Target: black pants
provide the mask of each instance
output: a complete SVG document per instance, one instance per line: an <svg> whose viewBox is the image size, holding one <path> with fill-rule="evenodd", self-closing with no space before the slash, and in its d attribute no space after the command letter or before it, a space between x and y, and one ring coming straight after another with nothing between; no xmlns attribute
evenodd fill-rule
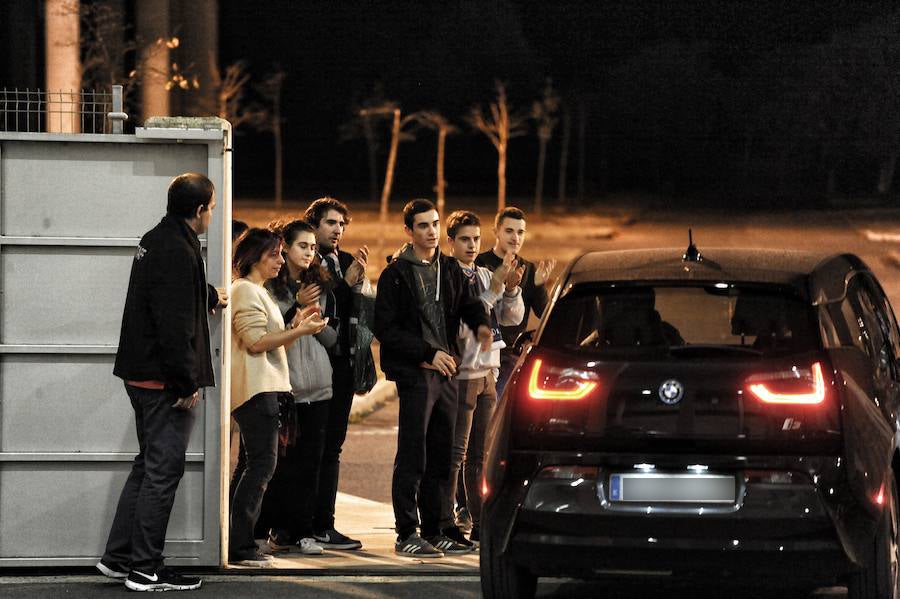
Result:
<svg viewBox="0 0 900 599"><path fill-rule="evenodd" d="M229 538L229 560L237 560L256 557L257 549L253 532L267 485L275 470L277 461L279 412L278 393L259 393L231 413L239 424L246 465L235 487L231 508L231 522Z"/></svg>
<svg viewBox="0 0 900 599"><path fill-rule="evenodd" d="M421 514L421 534L426 537L438 534L442 503L442 484L450 475L451 456L457 407L457 381L447 379L435 371L423 369L421 375L411 380L398 381L400 409L397 453L395 459L392 483L392 499L398 536L403 539L415 531Z"/></svg>
<svg viewBox="0 0 900 599"><path fill-rule="evenodd" d="M185 455L195 417L193 410L176 410L171 407L177 399L170 392L132 387L125 385L134 410L139 450L121 493L107 543L103 559L107 564L118 566L120 570L135 569L145 572L156 571L163 563L163 551L166 532L177 488L185 470Z"/></svg>
<svg viewBox="0 0 900 599"><path fill-rule="evenodd" d="M298 431L296 442L289 446L284 456L280 458L264 499L260 523L264 520L267 526L287 531L290 538L296 540L314 535L313 523L318 492L318 483L326 433L330 400L296 404Z"/></svg>
<svg viewBox="0 0 900 599"><path fill-rule="evenodd" d="M353 385L353 370L348 356L337 356L330 359L333 371L332 399L327 402L329 407L319 479L314 520L315 532L323 532L334 528L335 516L335 505L338 488L342 447L346 438L349 416L354 396Z"/></svg>

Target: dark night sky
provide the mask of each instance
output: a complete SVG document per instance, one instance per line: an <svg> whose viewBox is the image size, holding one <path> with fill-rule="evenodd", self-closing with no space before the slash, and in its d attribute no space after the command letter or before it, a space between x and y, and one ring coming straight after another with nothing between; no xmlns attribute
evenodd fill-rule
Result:
<svg viewBox="0 0 900 599"><path fill-rule="evenodd" d="M768 104L781 105L790 94L782 82L808 90L810 82L800 82L815 62L795 64L794 58L865 24L889 19L891 4L852 2L634 2L396 2L270 1L263 3L222 0L220 52L223 65L244 58L257 78L278 62L288 74L284 96L287 194L304 197L327 192L362 197L367 193L364 142L339 142L338 127L350 117L351 107L380 81L387 97L399 101L404 111L435 107L461 125L464 132L448 141L447 172L451 193L494 194L495 151L484 137L471 132L461 119L473 103L491 100L495 77L507 81L512 104L527 108L549 75L572 106L580 97L588 113L586 166L589 187L706 189L739 155L743 124L733 116ZM401 144L395 189L399 195L430 195L434 169L434 134L425 130L416 142ZM237 169L241 195L269 193L271 144L265 136L248 131L238 138ZM509 183L512 194L529 195L533 188L536 141L532 135L510 143ZM548 189L555 189L558 134L548 157ZM815 142L805 150L815 155ZM674 167L684 176L667 172Z"/></svg>

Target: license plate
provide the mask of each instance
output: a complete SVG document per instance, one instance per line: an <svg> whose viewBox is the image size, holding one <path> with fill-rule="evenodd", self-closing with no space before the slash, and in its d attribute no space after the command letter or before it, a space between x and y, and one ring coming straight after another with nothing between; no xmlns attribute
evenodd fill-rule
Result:
<svg viewBox="0 0 900 599"><path fill-rule="evenodd" d="M632 473L618 473L610 475L610 500L616 502L653 502L730 504L736 501L736 490L735 477L726 475L700 474Z"/></svg>

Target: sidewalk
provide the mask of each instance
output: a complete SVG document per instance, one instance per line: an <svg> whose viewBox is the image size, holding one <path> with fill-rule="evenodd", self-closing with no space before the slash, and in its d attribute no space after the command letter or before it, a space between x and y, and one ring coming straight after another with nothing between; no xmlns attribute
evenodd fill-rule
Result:
<svg viewBox="0 0 900 599"><path fill-rule="evenodd" d="M363 550L341 551L327 550L321 555L309 556L294 552L277 554L274 567L279 574L286 573L308 574L312 571L326 569L329 575L373 574L410 575L429 573L478 575L478 551L462 556L445 557L438 559L417 559L397 556L394 552L395 533L393 527L394 517L391 505L345 494L338 493L336 509L342 532L363 542ZM269 574L274 572L272 568L262 569L232 566L225 571L232 572L246 570Z"/></svg>

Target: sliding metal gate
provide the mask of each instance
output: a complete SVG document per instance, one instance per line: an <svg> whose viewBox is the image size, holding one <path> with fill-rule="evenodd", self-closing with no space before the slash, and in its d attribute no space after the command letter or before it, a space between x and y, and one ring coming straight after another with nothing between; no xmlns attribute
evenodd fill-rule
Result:
<svg viewBox="0 0 900 599"><path fill-rule="evenodd" d="M15 133L0 133L0 567L51 565L91 565L102 553L117 500L137 448L133 413L121 380L111 375L132 258L140 236L154 226L165 213L167 186L173 177L188 170L207 174L216 186L218 202L204 247L209 283L222 287L229 279L231 201L230 130L223 120L214 129L138 129L136 135ZM217 386L206 390L188 451L187 465L169 526L165 552L174 564L213 565L221 563L222 425L229 415L220 408L227 399L227 381L223 379L229 332L220 313L210 318L211 343Z"/></svg>

